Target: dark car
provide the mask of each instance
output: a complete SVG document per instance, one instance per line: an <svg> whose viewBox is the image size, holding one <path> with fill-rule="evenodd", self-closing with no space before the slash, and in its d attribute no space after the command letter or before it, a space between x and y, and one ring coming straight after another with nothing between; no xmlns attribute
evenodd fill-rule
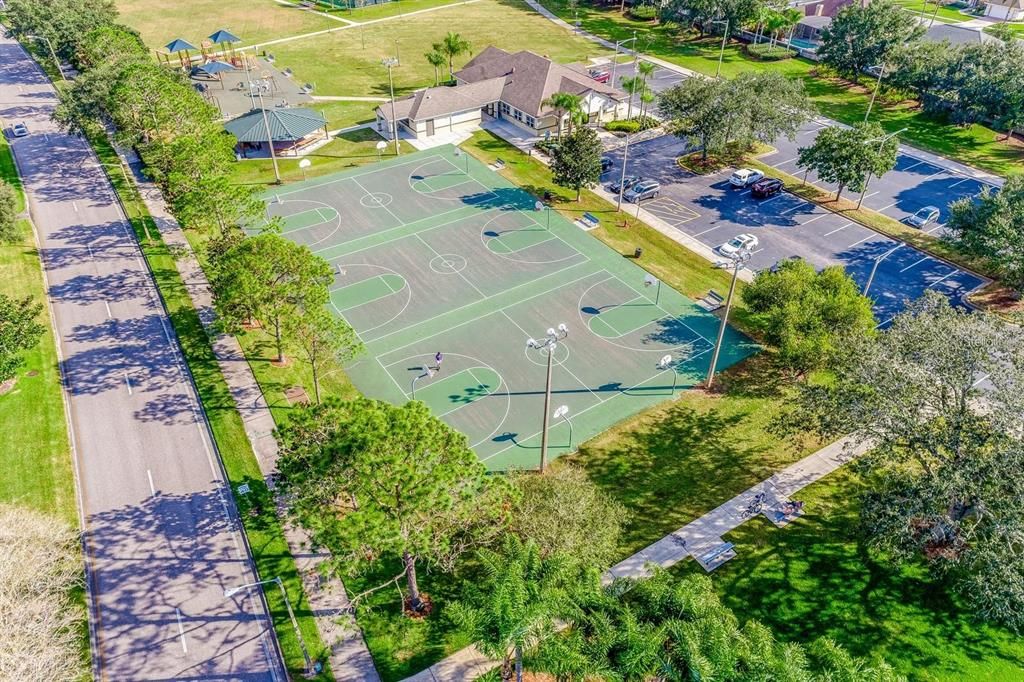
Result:
<svg viewBox="0 0 1024 682"><path fill-rule="evenodd" d="M610 157L601 157L601 174L608 172L611 168L614 163Z"/></svg>
<svg viewBox="0 0 1024 682"><path fill-rule="evenodd" d="M616 193L627 190L641 180L640 176L631 175L627 175L622 181L621 183L617 180L611 183L608 187L609 191L613 193Z"/></svg>
<svg viewBox="0 0 1024 682"><path fill-rule="evenodd" d="M780 179L774 178L765 178L756 182L751 188L751 192L754 197L761 198L767 198L779 193L783 189L784 184Z"/></svg>

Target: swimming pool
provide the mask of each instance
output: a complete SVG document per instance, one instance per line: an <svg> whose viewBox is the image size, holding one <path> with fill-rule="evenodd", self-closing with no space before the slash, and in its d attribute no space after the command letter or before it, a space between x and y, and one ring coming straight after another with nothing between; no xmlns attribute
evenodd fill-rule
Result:
<svg viewBox="0 0 1024 682"><path fill-rule="evenodd" d="M789 41L791 46L794 47L813 51L817 49L818 44L804 39L794 38Z"/></svg>

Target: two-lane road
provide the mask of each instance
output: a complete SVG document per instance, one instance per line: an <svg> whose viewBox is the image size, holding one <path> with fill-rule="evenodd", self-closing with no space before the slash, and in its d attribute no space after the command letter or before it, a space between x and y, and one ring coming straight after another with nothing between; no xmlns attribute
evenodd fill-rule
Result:
<svg viewBox="0 0 1024 682"><path fill-rule="evenodd" d="M13 40L0 37L0 118L6 127L24 120L31 135L11 141L35 220L59 340L83 517L95 664L100 679L116 681L170 679L285 680L262 596L251 588L225 599L224 590L256 580L232 499L193 388L153 282L102 169L84 141L59 132L49 119L57 98L49 81Z"/></svg>

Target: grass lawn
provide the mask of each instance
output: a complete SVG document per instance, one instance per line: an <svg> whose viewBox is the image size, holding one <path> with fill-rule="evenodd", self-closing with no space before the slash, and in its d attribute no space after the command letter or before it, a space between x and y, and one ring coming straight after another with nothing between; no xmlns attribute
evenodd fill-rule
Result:
<svg viewBox="0 0 1024 682"><path fill-rule="evenodd" d="M341 22L294 7L288 7L271 0L190 0L186 2L155 2L151 0L115 0L122 22L138 30L146 44L153 49L161 49L173 39L182 38L199 47L202 41L219 29L227 29L248 45L278 38L342 26Z"/></svg>
<svg viewBox="0 0 1024 682"><path fill-rule="evenodd" d="M854 533L858 522L857 498L862 484L851 471L841 470L802 491L799 498L806 502L806 515L786 529L778 529L759 516L724 537L735 544L739 556L714 571L713 580L725 603L745 618L755 618L771 626L780 638L808 642L820 636L830 636L858 656L881 656L912 680L977 680L1004 681L1024 679L1024 641L1004 629L980 624L964 612L966 607L918 566L897 570L860 552ZM703 572L693 561L676 566L677 573Z"/></svg>
<svg viewBox="0 0 1024 682"><path fill-rule="evenodd" d="M937 15L936 12L936 4L926 0L895 0L896 4L903 6L906 10L929 20L934 16L936 21L943 23L957 23L969 20L971 16L960 12L955 6L939 5Z"/></svg>
<svg viewBox="0 0 1024 682"><path fill-rule="evenodd" d="M377 20L394 16L453 4L457 4L464 0L396 0L374 5L370 5L350 10L326 10L331 14L359 23ZM320 6L321 12L326 8Z"/></svg>
<svg viewBox="0 0 1024 682"><path fill-rule="evenodd" d="M871 117L890 133L907 127L900 138L914 146L1004 176L1024 172L1024 145L999 141L1003 135L980 125L959 127L924 114L914 102L876 103ZM639 48L642 52L707 75L715 75L720 51L720 38L697 39L695 33L680 29L673 25L634 21L619 14L616 7L607 8L580 6L579 17L584 29L611 40L629 39L637 30ZM724 53L721 73L728 78L747 71L776 71L803 80L808 92L821 114L849 125L863 120L871 94L869 87L852 87L843 80L817 77L815 63L799 58L773 62L756 61L745 55L738 44L728 44ZM545 0L544 5L564 19L572 21L573 13L562 0Z"/></svg>
<svg viewBox="0 0 1024 682"><path fill-rule="evenodd" d="M328 130L336 130L375 120L374 111L379 104L378 102L350 101L318 101L308 106L318 111L327 119Z"/></svg>
<svg viewBox="0 0 1024 682"><path fill-rule="evenodd" d="M1019 38L1024 39L1024 22L1007 22L1005 25L1009 27L1017 36ZM984 28L986 33L992 34L991 26Z"/></svg>
<svg viewBox="0 0 1024 682"><path fill-rule="evenodd" d="M290 42L274 46L278 67L292 67L298 80L315 83L317 95L389 96L388 73L380 62L382 56L395 54L395 42L402 64L393 70L396 94L434 84L434 70L422 56L449 31L456 31L470 42L475 53L492 44L510 50L529 49L562 62L572 62L607 53L603 48L585 39L566 35L565 31L539 15L517 0L481 0L475 3L333 33ZM459 68L472 57L466 54L456 60L455 67Z"/></svg>

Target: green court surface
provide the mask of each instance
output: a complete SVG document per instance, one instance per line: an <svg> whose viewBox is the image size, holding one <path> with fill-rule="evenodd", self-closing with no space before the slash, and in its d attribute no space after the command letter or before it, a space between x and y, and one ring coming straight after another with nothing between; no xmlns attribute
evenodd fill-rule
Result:
<svg viewBox="0 0 1024 682"><path fill-rule="evenodd" d="M567 417L551 420L549 458L562 454L626 417L699 382L707 372L719 320L665 284L645 286L645 271L552 211L536 209L537 199L480 163L448 146L281 188L266 195L268 220L278 218L287 237L307 246L330 262L335 274L330 303L356 330L368 350L346 369L358 388L368 396L400 403L415 397L464 434L489 469L532 468L538 466L547 358L542 351L527 348L527 338L543 338L548 329L565 323L569 335L554 348L550 412L565 405ZM728 328L718 367L723 369L758 350L746 337ZM436 352L444 354L439 370L434 360ZM666 354L672 357L667 368L659 363Z"/></svg>

